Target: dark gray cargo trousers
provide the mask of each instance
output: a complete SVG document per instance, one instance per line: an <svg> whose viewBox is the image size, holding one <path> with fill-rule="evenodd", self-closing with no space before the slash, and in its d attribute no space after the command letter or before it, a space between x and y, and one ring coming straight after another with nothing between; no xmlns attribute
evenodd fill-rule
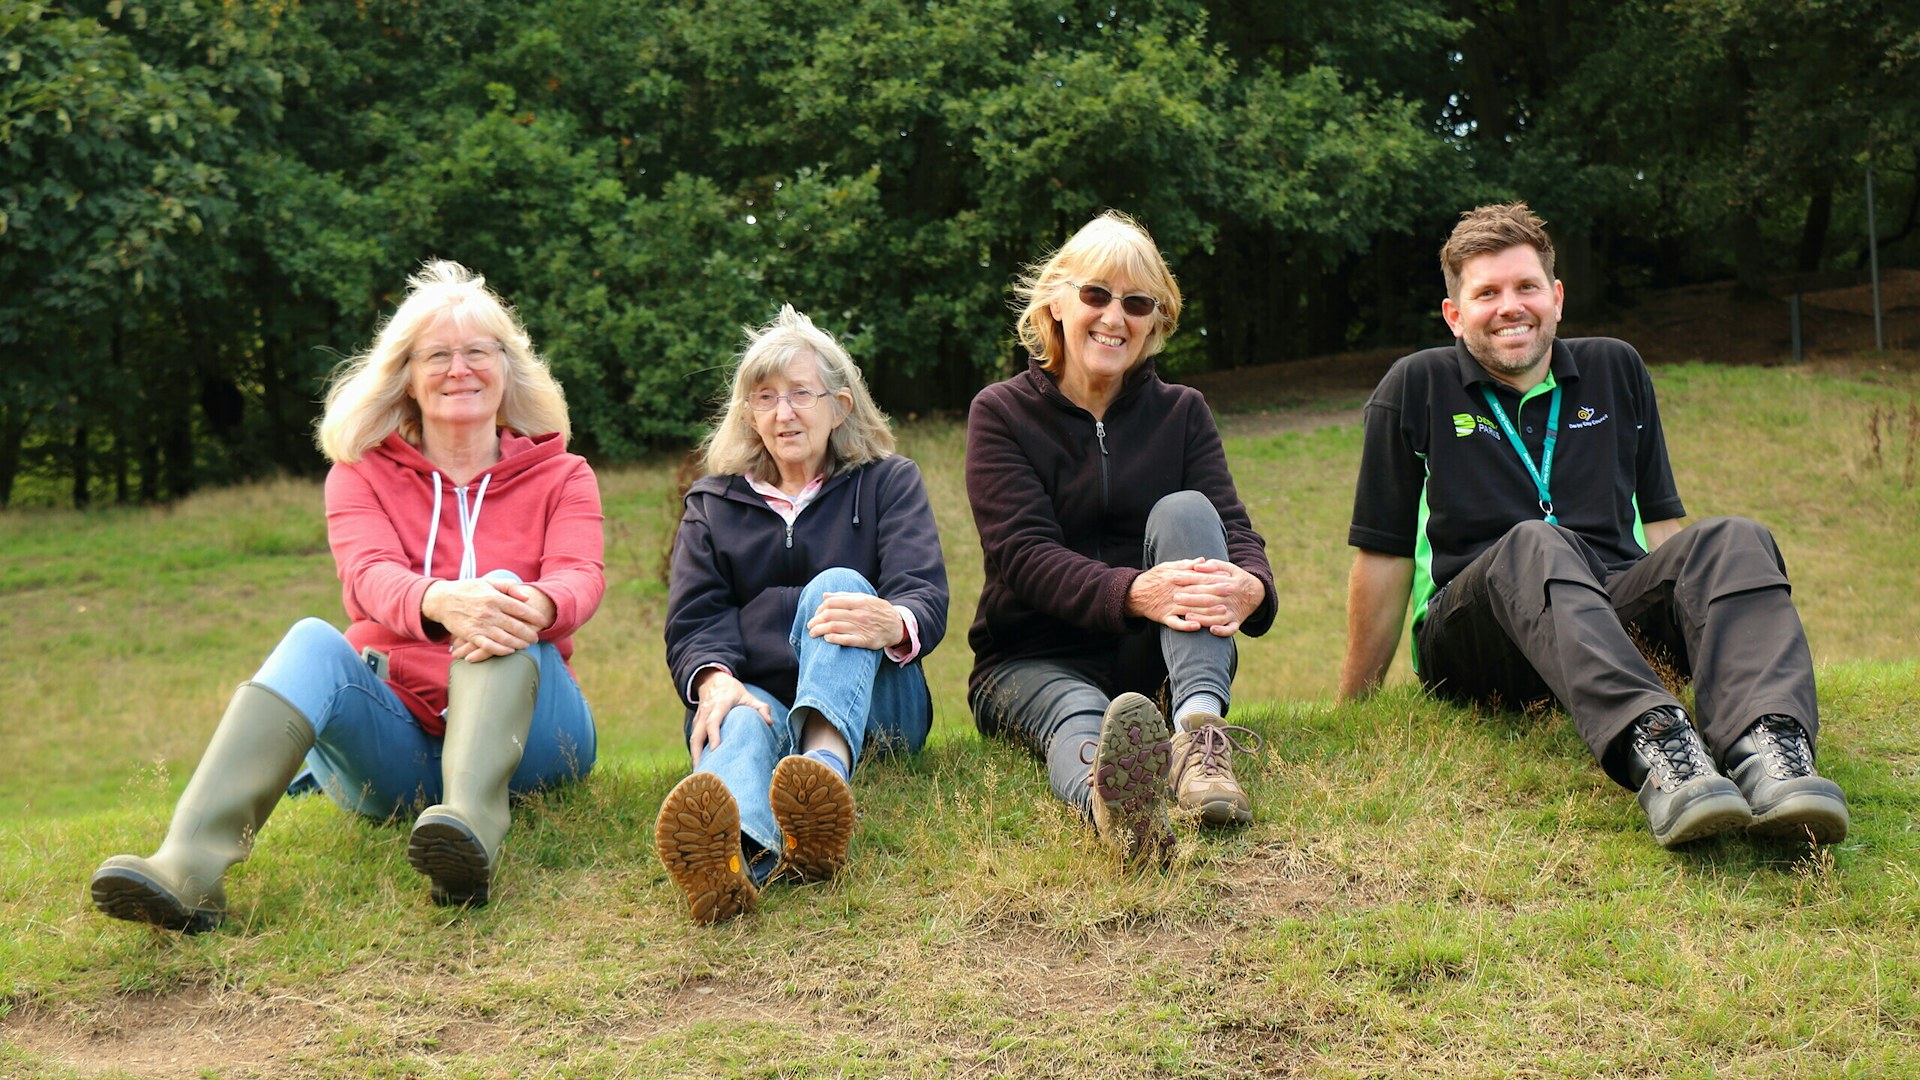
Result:
<svg viewBox="0 0 1920 1080"><path fill-rule="evenodd" d="M1607 766L1607 748L1633 721L1655 706L1678 704L1648 660L1648 654L1694 681L1696 724L1716 760L1763 714L1785 714L1799 720L1813 740L1818 722L1811 656L1777 545L1766 528L1748 519L1727 517L1699 521L1626 569L1610 570L1573 531L1541 521L1522 522L1481 555L1431 599L1416 640L1422 683L1442 697L1516 707L1548 697L1565 707L1596 760ZM1625 783L1616 765L1609 774Z"/></svg>

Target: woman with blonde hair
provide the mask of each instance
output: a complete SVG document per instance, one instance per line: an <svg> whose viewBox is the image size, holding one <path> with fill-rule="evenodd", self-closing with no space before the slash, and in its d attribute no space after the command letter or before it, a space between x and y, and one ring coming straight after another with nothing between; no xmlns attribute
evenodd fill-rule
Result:
<svg viewBox="0 0 1920 1080"><path fill-rule="evenodd" d="M1054 795L1085 813L1105 843L1131 861L1162 861L1173 845L1165 795L1203 822L1229 824L1252 820L1251 802L1232 771L1232 756L1258 735L1226 724L1238 634L1264 634L1276 612L1272 570L1235 489L1208 405L1196 390L1160 381L1152 361L1177 326L1182 299L1173 275L1143 226L1111 210L1090 221L1020 282L1019 336L1031 355L1027 370L984 389L970 407L966 463L967 491L983 549L985 580L969 638L976 657L968 697L980 732L1017 741L1046 763ZM1153 699L1164 691L1175 721L1172 734Z"/></svg>
<svg viewBox="0 0 1920 1080"><path fill-rule="evenodd" d="M949 592L938 535L920 472L913 462L893 452L893 435L843 347L789 305L773 321L753 331L735 366L726 405L705 442L707 475L690 487L673 553L666 637L669 672L687 710L685 732L694 771L669 793L657 817L656 842L663 861L698 922L716 922L745 912L777 868L785 865L805 881L832 877L847 864L854 821L851 771L868 752L919 751L931 727L931 699L920 663L944 635Z"/></svg>
<svg viewBox="0 0 1920 1080"><path fill-rule="evenodd" d="M175 809L166 838L153 855L109 857L91 879L91 897L104 914L193 933L212 929L227 913L223 872L246 855L284 790L323 789L344 809L384 820L424 801L409 838L408 861L431 881L431 899L442 906L486 904L509 823L509 796L567 782L590 771L597 751L593 717L567 665L574 632L594 614L604 593L600 499L591 467L564 448L569 428L565 398L516 316L476 275L455 263L436 260L409 279L409 293L368 350L342 366L329 389L317 441L333 464L325 488L327 526L350 624L344 634L319 618L297 621L251 680L240 684Z"/></svg>

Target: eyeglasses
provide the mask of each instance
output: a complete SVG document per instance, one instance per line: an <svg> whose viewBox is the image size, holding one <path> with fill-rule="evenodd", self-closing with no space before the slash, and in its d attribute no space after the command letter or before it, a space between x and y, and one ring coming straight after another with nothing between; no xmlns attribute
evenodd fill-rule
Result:
<svg viewBox="0 0 1920 1080"><path fill-rule="evenodd" d="M1126 315L1134 317L1145 317L1152 314L1160 304L1155 297L1144 294L1129 294L1120 298L1123 311ZM1114 295L1109 289L1098 285L1086 284L1078 286L1078 295L1081 302L1089 307L1103 310L1114 300Z"/></svg>
<svg viewBox="0 0 1920 1080"><path fill-rule="evenodd" d="M477 371L491 369L501 349L499 342L472 342L454 349L439 349L427 354L414 353L412 359L430 374L438 375L448 371L457 357L468 369Z"/></svg>
<svg viewBox="0 0 1920 1080"><path fill-rule="evenodd" d="M783 394L768 390L759 390L751 392L747 395L747 401L752 410L759 412L773 411L783 398L794 410L805 410L813 408L820 398L826 396L824 392L801 387Z"/></svg>

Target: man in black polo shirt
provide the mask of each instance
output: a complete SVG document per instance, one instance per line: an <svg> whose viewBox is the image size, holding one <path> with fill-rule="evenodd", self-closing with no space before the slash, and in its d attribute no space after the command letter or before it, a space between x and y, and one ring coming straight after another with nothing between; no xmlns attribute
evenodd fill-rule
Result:
<svg viewBox="0 0 1920 1080"><path fill-rule="evenodd" d="M1812 751L1818 721L1811 658L1776 544L1765 528L1744 518L1715 518L1684 528L1649 372L1633 348L1617 339L1555 339L1564 295L1543 221L1519 202L1468 211L1440 253L1449 294L1441 308L1457 342L1404 357L1386 374L1365 409L1365 443L1348 543L1358 549L1349 584L1349 638L1341 695L1361 698L1377 687L1391 662L1411 595L1414 667L1425 687L1451 698L1516 706L1551 696L1561 702L1607 775L1637 792L1656 840L1670 847L1730 829L1830 843L1844 838L1850 819L1842 790L1815 772ZM1699 730L1634 643L1637 638L1694 682Z"/></svg>

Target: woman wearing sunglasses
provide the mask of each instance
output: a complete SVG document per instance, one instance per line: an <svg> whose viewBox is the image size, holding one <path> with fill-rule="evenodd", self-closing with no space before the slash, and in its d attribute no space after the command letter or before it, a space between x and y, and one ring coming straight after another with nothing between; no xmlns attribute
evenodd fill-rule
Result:
<svg viewBox="0 0 1920 1080"><path fill-rule="evenodd" d="M666 638L671 679L688 710L685 731L694 772L669 792L656 821L657 850L697 922L714 923L745 912L777 869L784 867L804 881L830 878L846 866L854 822L850 772L867 753L918 752L931 729L931 700L920 662L944 636L949 591L935 522L917 465L893 452L894 436L845 350L804 316L785 306L776 319L752 333L733 373L729 397L704 445L707 475L690 486L673 552Z"/></svg>
<svg viewBox="0 0 1920 1080"><path fill-rule="evenodd" d="M575 631L595 613L605 591L601 508L596 478L585 460L565 450L570 424L564 396L519 320L479 276L453 262L435 261L409 280L410 291L368 350L340 367L328 391L317 440L333 465L325 486L327 530L350 623L344 632L315 617L295 623L250 681L239 684L179 802L162 846L150 856L114 855L91 878L91 898L106 915L194 933L216 927L227 911L223 872L246 855L284 790L324 790L341 808L379 820L429 804L414 820L406 854L439 905L487 904L509 823L509 797L583 777L596 761L596 734L589 708L567 667Z"/></svg>
<svg viewBox="0 0 1920 1080"><path fill-rule="evenodd" d="M1086 225L1021 280L1019 334L1030 355L1027 370L983 390L972 403L968 426L966 485L984 553L985 582L969 638L975 654L969 699L980 732L1018 741L1046 763L1054 795L1085 813L1104 843L1128 862L1164 862L1172 850L1167 797L1209 824L1251 821L1251 804L1232 772L1232 754L1259 748L1257 734L1225 724L1239 633L1263 634L1276 615L1273 581L1263 545L1236 493L1211 413L1199 392L1159 380L1152 361L1176 326L1182 300L1173 276L1144 227L1111 210ZM1173 713L1173 733L1153 699L1163 693Z"/></svg>

